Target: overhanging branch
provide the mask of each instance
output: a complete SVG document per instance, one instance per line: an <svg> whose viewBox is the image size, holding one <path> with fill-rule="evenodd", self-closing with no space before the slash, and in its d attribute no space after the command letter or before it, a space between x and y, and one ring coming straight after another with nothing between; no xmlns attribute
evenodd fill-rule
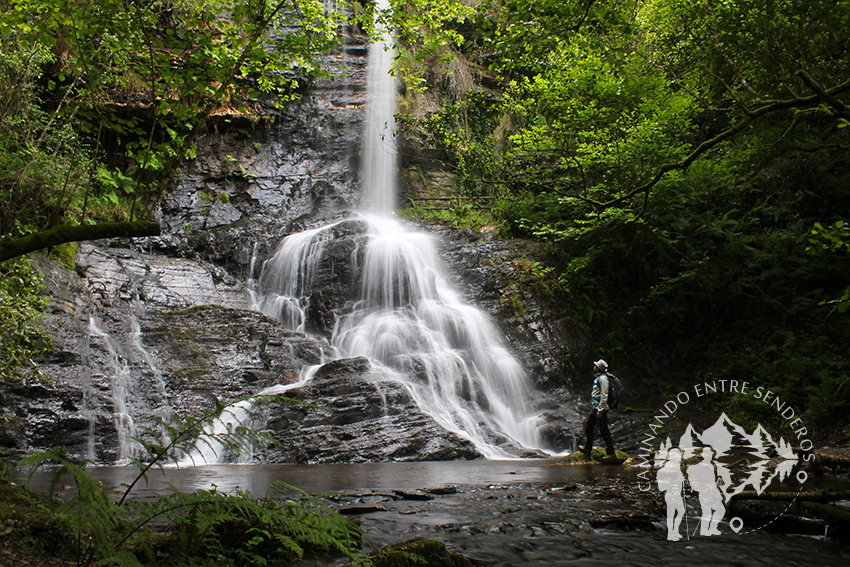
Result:
<svg viewBox="0 0 850 567"><path fill-rule="evenodd" d="M146 221L126 221L124 222L95 224L91 225L60 225L48 230L18 238L6 237L0 240L0 262L4 261L36 251L66 243L107 238L158 236L162 230L158 223Z"/></svg>

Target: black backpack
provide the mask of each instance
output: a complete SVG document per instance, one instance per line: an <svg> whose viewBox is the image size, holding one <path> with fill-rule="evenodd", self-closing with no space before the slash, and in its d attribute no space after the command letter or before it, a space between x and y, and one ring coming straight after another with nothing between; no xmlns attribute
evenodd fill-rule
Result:
<svg viewBox="0 0 850 567"><path fill-rule="evenodd" d="M621 400L624 389L621 379L609 372L606 372L608 380L608 404L611 409L617 408Z"/></svg>

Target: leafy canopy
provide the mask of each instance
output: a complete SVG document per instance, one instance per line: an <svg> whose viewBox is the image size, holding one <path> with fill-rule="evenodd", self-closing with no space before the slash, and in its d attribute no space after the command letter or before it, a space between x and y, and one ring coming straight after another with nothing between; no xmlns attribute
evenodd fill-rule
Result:
<svg viewBox="0 0 850 567"><path fill-rule="evenodd" d="M746 0L650 0L626 3L602 0L559 3L546 0L496 0L480 4L472 26L466 26L458 49L476 83L459 97L435 81L429 89L442 108L423 118L412 113L400 123L440 148L462 194L494 196L503 234L543 240L550 253L547 285L569 301L572 319L592 335L602 354L627 366L646 391L668 393L684 382L716 378L744 379L771 387L817 427L841 427L829 416L844 415L850 401L850 367L842 350L850 338L846 313L849 260L845 227L850 214L846 157L850 144L850 10L847 2ZM735 411L768 418L742 403Z"/></svg>

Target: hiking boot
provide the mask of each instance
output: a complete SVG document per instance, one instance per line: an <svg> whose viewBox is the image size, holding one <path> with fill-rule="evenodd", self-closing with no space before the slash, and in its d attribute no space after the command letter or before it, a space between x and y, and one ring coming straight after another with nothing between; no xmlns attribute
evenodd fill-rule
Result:
<svg viewBox="0 0 850 567"><path fill-rule="evenodd" d="M621 464L625 459L620 458L615 455L609 454L602 458L597 461L602 464Z"/></svg>

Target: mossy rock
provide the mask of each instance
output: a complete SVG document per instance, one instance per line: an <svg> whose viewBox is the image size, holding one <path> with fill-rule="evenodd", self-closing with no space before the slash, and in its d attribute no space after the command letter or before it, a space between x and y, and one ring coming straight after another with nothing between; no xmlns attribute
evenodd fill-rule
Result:
<svg viewBox="0 0 850 567"><path fill-rule="evenodd" d="M594 447L590 458L580 451L576 451L564 457L560 461L561 464L590 464L599 462L607 457L606 451L604 448ZM628 454L622 451L615 451L616 457L624 460L629 458Z"/></svg>
<svg viewBox="0 0 850 567"><path fill-rule="evenodd" d="M373 567L420 567L424 565L431 567L471 567L472 563L465 557L459 554L448 551L444 543L438 541L425 539L412 539L399 543L385 546L370 554Z"/></svg>
<svg viewBox="0 0 850 567"><path fill-rule="evenodd" d="M36 561L46 557L56 558L70 554L73 544L65 521L53 513L50 503L41 495L23 486L18 485L4 478L0 480L0 528L2 532L5 549L33 559L32 564L41 564Z"/></svg>

